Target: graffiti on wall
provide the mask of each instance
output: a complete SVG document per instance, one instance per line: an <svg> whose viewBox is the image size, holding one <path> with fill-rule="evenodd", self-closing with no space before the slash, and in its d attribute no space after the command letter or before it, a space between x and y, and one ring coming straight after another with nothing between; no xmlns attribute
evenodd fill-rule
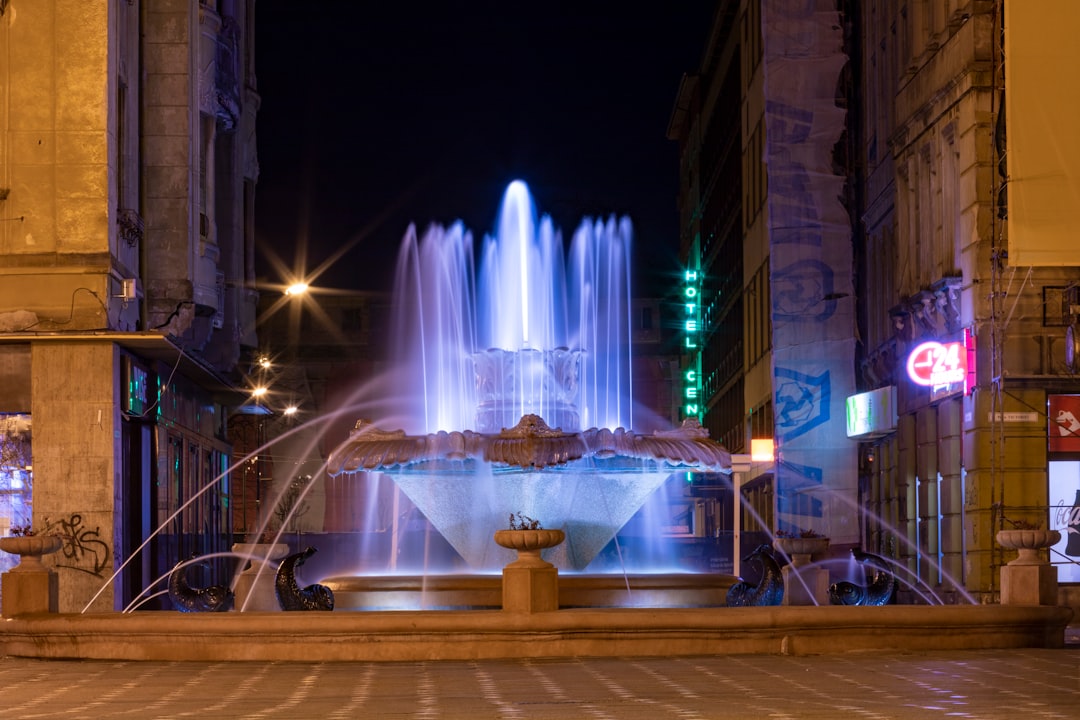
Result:
<svg viewBox="0 0 1080 720"><path fill-rule="evenodd" d="M111 567L112 551L108 544L100 539L100 526L91 527L85 523L81 514L73 512L67 519L55 520L45 517L45 533L59 535L64 543L56 556L56 568L68 568L102 578L106 577L105 571Z"/></svg>

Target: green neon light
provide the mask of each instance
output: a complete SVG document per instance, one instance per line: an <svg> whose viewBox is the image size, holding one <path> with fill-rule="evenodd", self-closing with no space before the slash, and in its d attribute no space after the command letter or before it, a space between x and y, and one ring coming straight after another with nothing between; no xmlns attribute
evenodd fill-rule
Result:
<svg viewBox="0 0 1080 720"><path fill-rule="evenodd" d="M684 352L690 355L689 366L683 371L682 394L684 400L683 413L686 418L693 417L701 421L701 407L698 400L701 395L700 374L701 359L698 342L700 330L700 310L698 299L700 294L699 281L699 273L696 269L688 268L684 274L682 291L684 315L682 326Z"/></svg>

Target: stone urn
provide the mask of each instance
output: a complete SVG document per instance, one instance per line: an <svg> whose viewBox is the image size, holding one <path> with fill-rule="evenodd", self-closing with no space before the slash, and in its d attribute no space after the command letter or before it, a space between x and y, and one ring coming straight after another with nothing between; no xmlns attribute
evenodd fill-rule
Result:
<svg viewBox="0 0 1080 720"><path fill-rule="evenodd" d="M1060 532L1056 530L1032 529L1005 529L997 532L996 537L997 542L1004 548L1018 550L1017 558L1008 563L1008 565L1033 565L1046 564L1040 556L1039 551L1051 547L1059 542L1061 538Z"/></svg>
<svg viewBox="0 0 1080 720"><path fill-rule="evenodd" d="M496 531L494 535L495 542L502 547L517 551L517 560L511 563L506 567L529 568L535 568L554 567L540 557L542 550L557 546L565 540L565 532L557 529L506 529Z"/></svg>
<svg viewBox="0 0 1080 720"><path fill-rule="evenodd" d="M561 530L536 529L508 529L495 531L494 540L499 546L517 551L517 559L504 567L502 573L502 605L504 611L531 613L553 611L559 609L558 590L558 568L541 558L541 552L545 549L557 546L565 540L565 533Z"/></svg>
<svg viewBox="0 0 1080 720"><path fill-rule="evenodd" d="M62 545L62 538L56 535L31 535L0 538L0 550L8 553L20 556L20 563L9 572L47 572L48 570L41 561L41 556L58 551Z"/></svg>
<svg viewBox="0 0 1080 720"><path fill-rule="evenodd" d="M791 559L791 564L797 568L810 564L814 556L820 556L828 550L829 544L829 538L825 537L776 537L773 542L774 548Z"/></svg>
<svg viewBox="0 0 1080 720"><path fill-rule="evenodd" d="M1058 569L1041 557L1041 551L1052 546L1061 540L1060 531L1053 530L1013 528L997 531L996 541L1004 548L1018 550L1018 557L1001 568L1001 605L1056 605L1058 601Z"/></svg>

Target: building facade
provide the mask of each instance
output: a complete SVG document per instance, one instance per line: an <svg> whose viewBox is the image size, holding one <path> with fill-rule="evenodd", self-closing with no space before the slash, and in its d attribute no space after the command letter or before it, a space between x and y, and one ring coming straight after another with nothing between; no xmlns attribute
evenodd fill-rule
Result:
<svg viewBox="0 0 1080 720"><path fill-rule="evenodd" d="M1069 528L1061 522L1061 487L1077 488L1076 466L1059 466L1049 445L1059 433L1054 407L1080 390L1074 368L1066 359L1065 339L1077 313L1070 299L1080 278L1080 253L1072 242L1051 256L1037 253L1047 229L1063 223L1067 205L1028 227L1014 223L1032 212L1016 199L1033 181L1015 161L1029 159L1034 151L1017 140L1033 116L1052 117L1076 106L1076 87L1054 88L1017 43L1017 58L1005 50L1013 30L1034 25L1053 49L1049 24L1076 29L1080 16L1072 4L1003 2L883 2L861 9L861 64L866 73L861 153L866 159L866 357L861 361L864 387L896 387L897 433L864 445L868 511L871 546L887 549L886 528L896 528L896 554L923 583L947 598L994 598L999 590L999 567L1010 559L994 539L996 531L1022 521L1062 531L1063 542L1049 553L1064 581L1078 579L1065 548ZM954 349L966 376L957 383L919 375L929 359L949 367ZM1036 94L1038 104L1006 106L1018 87ZM893 89L885 98L875 81L886 77ZM1054 481L1055 469L1070 472L1072 481ZM880 152L886 137L890 153Z"/></svg>
<svg viewBox="0 0 1080 720"><path fill-rule="evenodd" d="M684 79L670 135L679 139L682 161L682 246L689 270L701 259L700 353L684 355L684 366L701 376L703 423L734 451L749 452L751 439L773 440L772 462L758 463L743 477L743 528L823 531L834 538L834 551L854 545L896 560L908 580L905 600L946 602L996 599L999 566L1010 559L994 540L995 531L1024 521L1062 531L1063 541L1050 552L1064 581L1080 580L1067 549L1078 477L1070 413L1077 393L1076 327L1080 253L1054 233L1067 224L1070 142L1066 122L1044 124L1060 133L1038 147L1037 118L1065 117L1076 104L1076 87L1050 85L1037 63L1069 63L1068 42L1032 48L1040 24L1075 28L1078 16L1069 3L974 0L894 0L789 4L767 0L718 2L717 20L699 72ZM722 157L733 133L709 134L719 112L738 130L741 172L729 187L738 187L742 207L726 210L724 222L702 222L720 195L710 179L728 177ZM742 322L741 409L734 415L721 387L707 379L725 376L723 334ZM1032 220L1033 202L1048 192L1039 179L1056 174L1067 195ZM732 245L709 258L717 227L734 228ZM799 445L812 435L798 429L822 415L812 453ZM737 102L717 103L727 78L737 77ZM741 257L742 277L735 290L718 290ZM741 319L707 311L741 304Z"/></svg>
<svg viewBox="0 0 1080 720"><path fill-rule="evenodd" d="M227 440L227 407L237 403L235 370L244 350L255 345L253 206L258 169L255 142L256 94L252 42L254 0L109 0L91 3L17 0L0 4L0 87L4 108L0 128L0 392L0 413L26 415L32 423L32 518L3 517L5 528L29 520L36 532L61 532L65 547L51 558L60 576L60 610L66 612L122 609L182 558L228 549L232 541L228 502L231 450ZM26 486L22 480L5 488L10 498Z"/></svg>

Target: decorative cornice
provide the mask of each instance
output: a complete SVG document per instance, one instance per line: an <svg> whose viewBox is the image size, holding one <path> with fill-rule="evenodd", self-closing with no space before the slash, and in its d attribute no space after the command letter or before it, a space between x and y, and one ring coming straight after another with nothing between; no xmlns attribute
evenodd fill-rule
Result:
<svg viewBox="0 0 1080 720"><path fill-rule="evenodd" d="M888 311L892 321L895 341L908 343L923 337L942 337L959 332L961 328L961 277L949 276L940 279L928 288L911 295Z"/></svg>

